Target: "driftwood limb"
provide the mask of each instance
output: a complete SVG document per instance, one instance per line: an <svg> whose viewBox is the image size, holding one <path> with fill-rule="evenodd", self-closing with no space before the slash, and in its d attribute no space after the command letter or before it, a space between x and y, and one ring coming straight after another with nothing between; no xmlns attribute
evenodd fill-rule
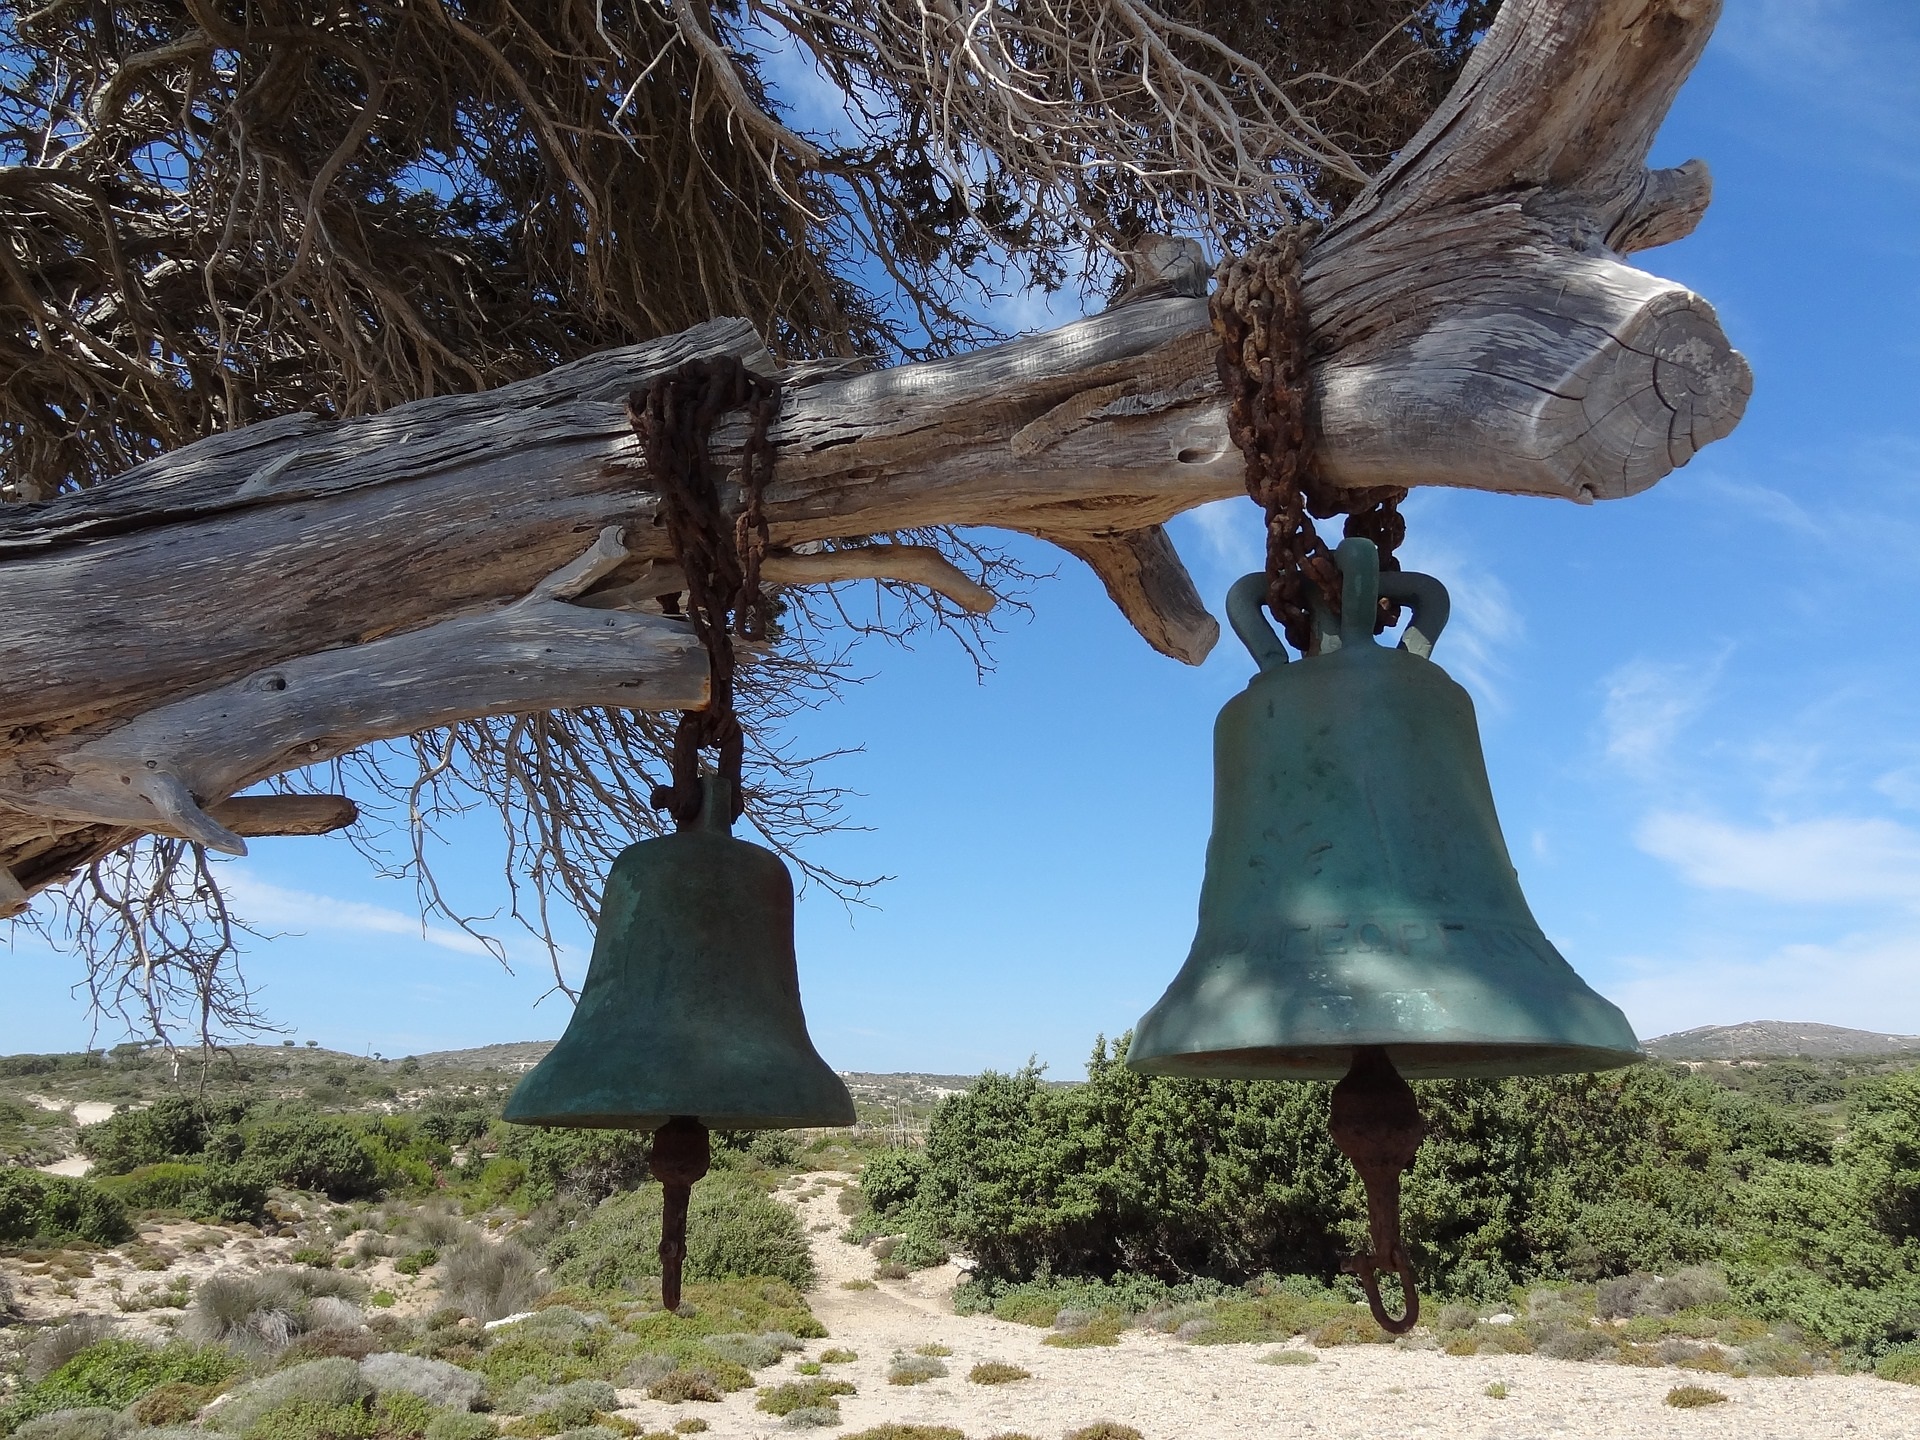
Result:
<svg viewBox="0 0 1920 1440"><path fill-rule="evenodd" d="M916 585L943 595L970 613L987 614L999 603L993 592L969 578L934 547L902 544L874 544L811 553L769 552L762 561L761 579L773 586L808 586L860 579L889 580ZM580 605L596 608L630 608L644 602L685 592L685 574L673 563L650 563L637 579L580 597Z"/></svg>
<svg viewBox="0 0 1920 1440"><path fill-rule="evenodd" d="M207 813L230 832L240 837L309 836L325 834L354 825L360 816L357 804L345 795L290 793L240 796L209 806Z"/></svg>
<svg viewBox="0 0 1920 1440"><path fill-rule="evenodd" d="M143 831L241 849L247 829L222 802L257 780L372 742L467 718L598 705L681 709L705 700L704 661L681 623L632 606L678 587L624 403L630 390L690 357L734 355L765 374L778 368L747 321L718 320L486 393L440 397L339 424L296 415L203 440L84 494L0 512L0 908ZM1336 485L1439 484L1594 501L1642 491L1738 422L1751 378L1705 301L1623 258L1689 232L1711 195L1703 163L1649 172L1647 146L1718 17L1718 0L1508 0L1456 88L1429 123L1316 245L1305 277L1322 469ZM1218 633L1160 526L1177 512L1243 491L1243 467L1227 436L1196 252L1189 241L1143 244L1122 302L1104 314L975 354L855 375L818 365L787 374L767 503L773 584L811 584L864 575L926 585L977 611L993 598L938 558L907 547L844 548L843 539L937 526L996 526L1044 537L1088 562L1133 626L1161 652L1197 664ZM746 432L738 416L716 431L715 457L735 464Z"/></svg>

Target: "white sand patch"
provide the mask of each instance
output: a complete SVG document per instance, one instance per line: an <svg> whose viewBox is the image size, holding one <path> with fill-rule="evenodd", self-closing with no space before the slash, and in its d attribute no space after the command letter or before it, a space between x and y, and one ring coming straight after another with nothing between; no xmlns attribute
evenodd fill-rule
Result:
<svg viewBox="0 0 1920 1440"><path fill-rule="evenodd" d="M37 1168L46 1173L70 1177L83 1177L92 1169L92 1163L85 1156L73 1155Z"/></svg>
<svg viewBox="0 0 1920 1440"><path fill-rule="evenodd" d="M118 1110L114 1104L103 1102L77 1102L70 1109L77 1126L85 1126L100 1123L111 1118Z"/></svg>

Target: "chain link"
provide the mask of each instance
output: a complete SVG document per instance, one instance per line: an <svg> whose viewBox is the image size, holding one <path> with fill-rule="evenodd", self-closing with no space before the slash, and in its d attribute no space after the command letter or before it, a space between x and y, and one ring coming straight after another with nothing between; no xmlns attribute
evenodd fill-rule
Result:
<svg viewBox="0 0 1920 1440"><path fill-rule="evenodd" d="M629 418L641 441L652 486L660 496L659 522L664 524L686 582L687 615L709 658L710 698L703 710L682 711L675 735L671 783L655 788L651 802L672 815L678 829L695 824L704 801L698 762L702 748L717 748L717 771L728 783L733 821L742 813L744 738L734 705L735 637L762 641L769 631L770 607L760 585L761 564L769 537L763 498L775 461L769 432L780 405L779 382L753 373L735 356L690 361L633 392L628 401ZM726 521L710 454L711 433L722 414L745 405L749 412L749 433L741 468L744 501L731 526Z"/></svg>
<svg viewBox="0 0 1920 1440"><path fill-rule="evenodd" d="M1311 520L1349 511L1344 534L1374 540L1383 572L1400 569L1394 554L1406 531L1397 507L1408 492L1400 487L1379 487L1349 492L1326 485L1316 470L1309 412L1310 331L1301 292L1301 273L1318 224L1307 222L1221 265L1209 308L1213 329L1220 342L1215 364L1229 400L1229 435L1245 457L1247 490L1266 516L1267 606L1295 648L1305 654L1313 648L1312 588L1335 616L1340 611L1340 580L1333 558ZM1399 606L1382 598L1375 633L1398 620Z"/></svg>

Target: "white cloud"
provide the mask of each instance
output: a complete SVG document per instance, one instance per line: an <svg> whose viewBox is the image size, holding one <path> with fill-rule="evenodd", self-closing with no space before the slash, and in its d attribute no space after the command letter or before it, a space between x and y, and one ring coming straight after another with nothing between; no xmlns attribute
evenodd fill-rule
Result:
<svg viewBox="0 0 1920 1440"><path fill-rule="evenodd" d="M1602 721L1607 757L1636 778L1652 779L1666 767L1671 748L1685 726L1701 711L1710 695L1721 664L1717 661L1708 667L1637 659L1615 669L1606 679Z"/></svg>
<svg viewBox="0 0 1920 1440"><path fill-rule="evenodd" d="M1179 519L1179 523L1198 538L1204 548L1209 570L1218 572L1219 586L1222 590L1241 575L1261 569L1264 563L1264 536L1258 508L1246 499L1239 497L1211 502L1186 512Z"/></svg>
<svg viewBox="0 0 1920 1440"><path fill-rule="evenodd" d="M1829 942L1785 944L1755 960L1718 955L1641 957L1628 962L1639 973L1629 981L1608 983L1607 994L1623 1007L1642 1039L1708 1024L1731 1024L1763 1019L1833 1024L1888 1033L1920 1034L1920 930L1911 927L1842 937Z"/></svg>
<svg viewBox="0 0 1920 1440"><path fill-rule="evenodd" d="M1853 132L1845 137L1832 134L1830 125L1799 128L1798 140L1830 143L1851 142L1855 160L1868 159L1901 179L1913 180L1911 137L1920 106L1920 27L1915 27L1909 0L1737 0L1715 34L1715 46L1762 82L1791 95L1798 108L1837 120Z"/></svg>
<svg viewBox="0 0 1920 1440"><path fill-rule="evenodd" d="M1656 811L1643 821L1634 837L1642 850L1675 866L1688 883L1702 888L1754 894L1776 902L1811 904L1874 902L1903 905L1920 904L1920 833L1885 819L1834 817L1776 824L1768 827L1743 827L1695 814Z"/></svg>
<svg viewBox="0 0 1920 1440"><path fill-rule="evenodd" d="M262 880L235 866L222 871L222 886L238 913L252 924L268 930L281 929L303 933L319 930L398 935L421 939L435 947L459 953L492 957L483 942L460 930L425 924L420 917L385 907L281 887Z"/></svg>

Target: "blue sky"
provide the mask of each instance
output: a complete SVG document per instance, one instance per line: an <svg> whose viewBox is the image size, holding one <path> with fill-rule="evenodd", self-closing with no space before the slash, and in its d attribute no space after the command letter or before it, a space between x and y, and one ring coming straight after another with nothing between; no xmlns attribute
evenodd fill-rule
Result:
<svg viewBox="0 0 1920 1440"><path fill-rule="evenodd" d="M1462 492L1420 492L1410 503L1406 559L1450 585L1457 617L1435 656L1473 691L1509 845L1538 919L1588 981L1623 1005L1643 1037L1698 1024L1776 1017L1920 1033L1920 709L1908 577L1920 568L1920 17L1910 0L1728 0L1725 19L1655 146L1655 165L1702 155L1716 174L1716 200L1696 236L1638 259L1707 296L1756 371L1755 397L1741 428L1644 496L1592 507ZM1073 1075L1096 1034L1124 1031L1161 992L1189 945L1207 827L1212 716L1251 670L1230 638L1198 671L1158 657L1136 639L1077 561L1019 542L1032 565L1055 572L996 643L997 669L982 682L953 644L864 651L865 683L794 727L800 748L864 747L822 773L855 791L854 830L819 839L813 853L842 871L893 877L860 908L814 892L802 900L799 940L804 993L815 1042L842 1069L969 1071L1038 1057ZM338 840L261 841L227 872L243 910L280 935L247 961L270 1011L299 1039L394 1054L558 1034L566 1015L537 953L516 951L511 975L457 931L420 927L410 886L380 881ZM70 1049L90 1037L75 963L22 940L0 957L12 1002L0 1016L0 1050ZM1257 560L1258 518L1249 502L1228 502L1175 521L1174 538L1210 600ZM1045 323L1073 305L1024 296L1001 313L1012 323ZM476 858L456 879L476 908L491 908L492 871Z"/></svg>

